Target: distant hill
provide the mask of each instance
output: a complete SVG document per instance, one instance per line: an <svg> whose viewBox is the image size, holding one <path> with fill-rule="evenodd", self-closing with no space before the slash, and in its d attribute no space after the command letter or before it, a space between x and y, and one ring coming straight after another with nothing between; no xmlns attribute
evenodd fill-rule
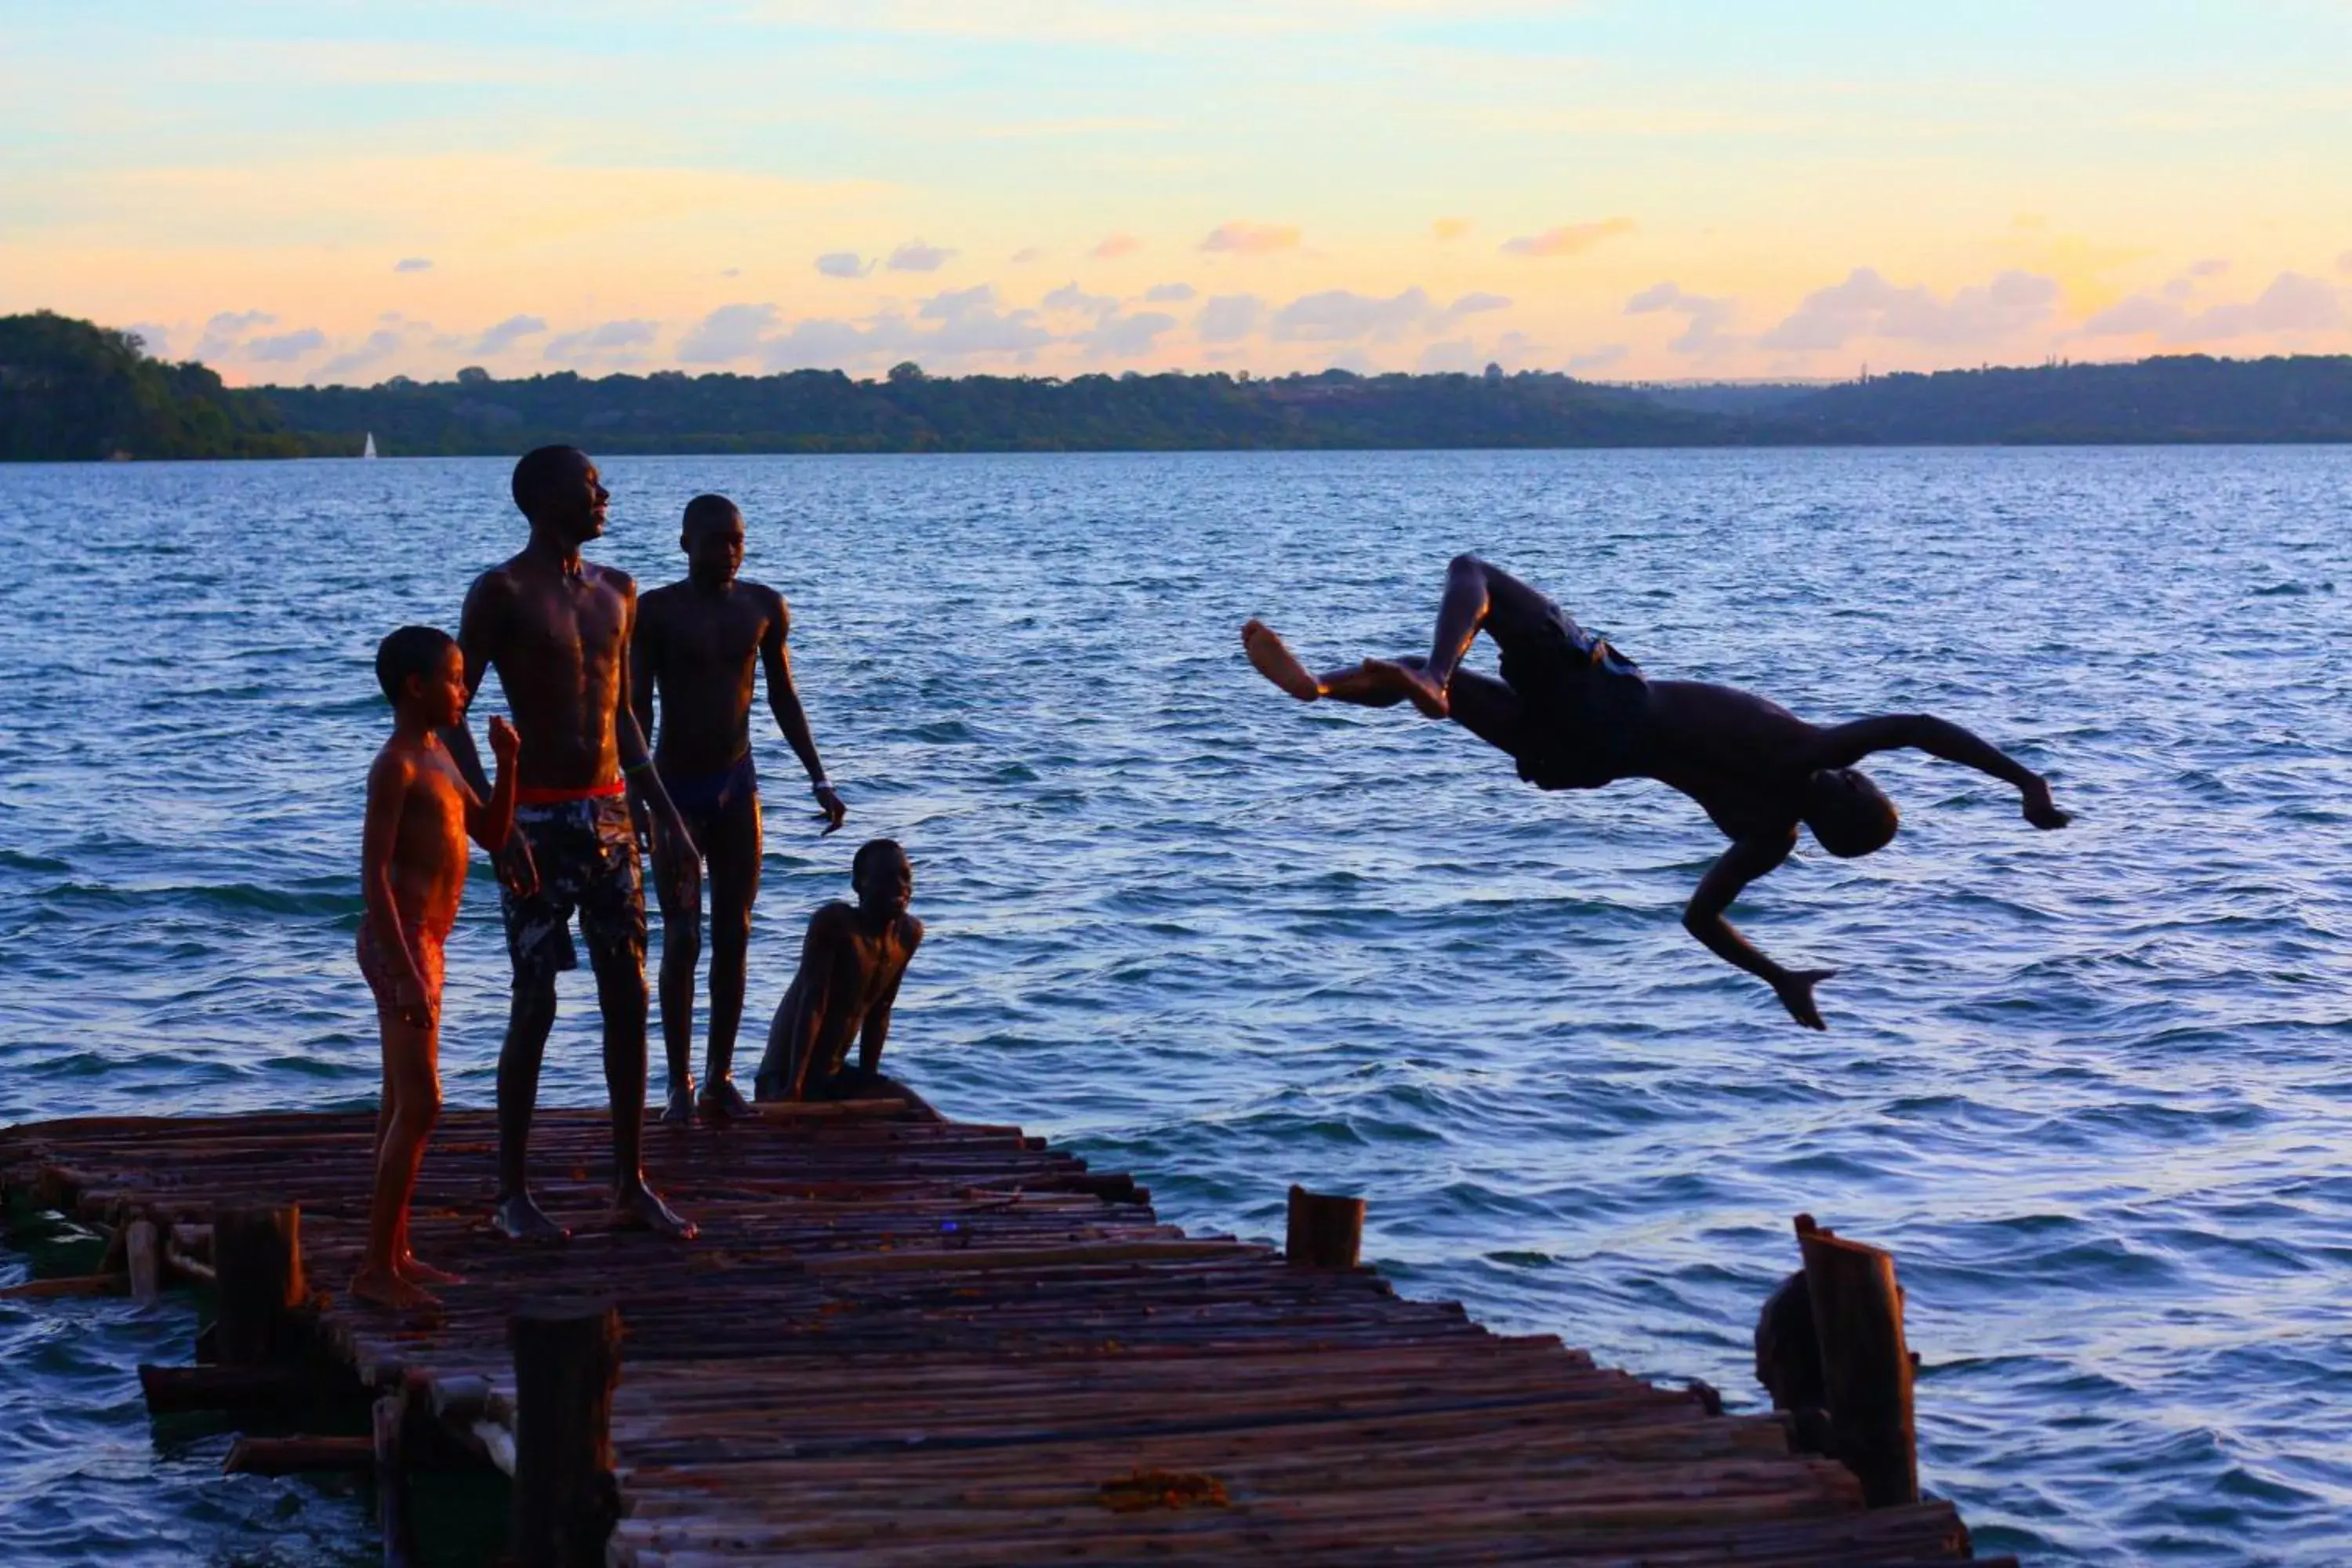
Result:
<svg viewBox="0 0 2352 1568"><path fill-rule="evenodd" d="M229 389L205 366L149 359L132 336L45 311L0 318L0 460L355 455L371 431L383 455L513 454L545 442L573 442L598 452L817 452L2054 444L2352 441L2352 356L2224 360L2179 355L2128 363L1894 374L1820 388L1801 384L1599 385L1549 373L1362 376L1340 370L1260 380L1227 374L932 377L909 363L879 380L855 380L835 370L755 375L669 372L587 379L569 372L502 381L472 367L446 382Z"/></svg>
<svg viewBox="0 0 2352 1568"><path fill-rule="evenodd" d="M196 363L171 364L145 356L136 337L43 310L0 318L0 460L97 460L118 458L299 457L313 449L310 440L289 430L263 397L226 389L216 374Z"/></svg>

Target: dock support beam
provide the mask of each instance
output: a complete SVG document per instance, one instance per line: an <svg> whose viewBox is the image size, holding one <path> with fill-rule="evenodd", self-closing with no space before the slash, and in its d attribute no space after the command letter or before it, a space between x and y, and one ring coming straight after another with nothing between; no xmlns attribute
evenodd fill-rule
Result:
<svg viewBox="0 0 2352 1568"><path fill-rule="evenodd" d="M525 1568L600 1568L619 1511L610 1431L612 1396L619 1368L620 1318L614 1307L604 1301L548 1302L524 1308L509 1318L509 1332L515 1367L515 1462L511 1520L513 1557Z"/></svg>
<svg viewBox="0 0 2352 1568"><path fill-rule="evenodd" d="M1293 1266L1349 1270L1358 1266L1366 1204L1361 1198L1318 1194L1295 1184L1289 1187L1286 1257Z"/></svg>
<svg viewBox="0 0 2352 1568"><path fill-rule="evenodd" d="M1835 1457L1858 1477L1868 1506L1877 1509L1918 1501L1912 1361L1903 1333L1903 1300L1890 1253L1843 1238L1816 1225L1811 1215L1799 1215L1795 1221L1828 1405Z"/></svg>
<svg viewBox="0 0 2352 1568"><path fill-rule="evenodd" d="M222 1205L215 1212L214 1239L218 1309L215 1341L217 1361L224 1366L257 1366L294 1359L302 1348L298 1313L309 1300L299 1246L299 1207Z"/></svg>

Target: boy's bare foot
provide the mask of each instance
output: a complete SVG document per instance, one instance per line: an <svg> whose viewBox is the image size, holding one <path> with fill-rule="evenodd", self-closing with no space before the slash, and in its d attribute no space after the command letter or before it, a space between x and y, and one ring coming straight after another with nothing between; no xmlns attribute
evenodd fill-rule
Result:
<svg viewBox="0 0 2352 1568"><path fill-rule="evenodd" d="M1302 701L1314 701L1323 694L1319 684L1271 628L1254 617L1244 626L1242 637L1249 662L1261 675L1290 695Z"/></svg>
<svg viewBox="0 0 2352 1568"><path fill-rule="evenodd" d="M422 1262L413 1253L403 1256L394 1268L399 1277L412 1283L427 1286L454 1286L467 1283L463 1277Z"/></svg>
<svg viewBox="0 0 2352 1568"><path fill-rule="evenodd" d="M698 1100L698 1109L706 1120L715 1122L752 1116L754 1112L730 1074L707 1079Z"/></svg>
<svg viewBox="0 0 2352 1568"><path fill-rule="evenodd" d="M536 1242L552 1242L567 1240L571 1232L548 1217L526 1191L500 1197L493 1210L492 1224L497 1233L511 1240Z"/></svg>
<svg viewBox="0 0 2352 1568"><path fill-rule="evenodd" d="M402 1278L396 1273L364 1266L353 1277L350 1290L353 1298L397 1311L440 1306L440 1300L420 1286Z"/></svg>
<svg viewBox="0 0 2352 1568"><path fill-rule="evenodd" d="M696 1102L696 1089L691 1077L673 1083L668 1091L665 1109L660 1118L661 1123L667 1126L685 1127L690 1125L693 1119Z"/></svg>
<svg viewBox="0 0 2352 1568"><path fill-rule="evenodd" d="M1419 667L1385 659L1367 658L1361 662L1361 670L1376 683L1402 696L1428 718L1444 719L1450 717L1449 695Z"/></svg>
<svg viewBox="0 0 2352 1568"><path fill-rule="evenodd" d="M641 1177L622 1185L615 1194L614 1206L617 1217L626 1226L644 1228L682 1240L691 1240L698 1235L698 1226L672 1211Z"/></svg>

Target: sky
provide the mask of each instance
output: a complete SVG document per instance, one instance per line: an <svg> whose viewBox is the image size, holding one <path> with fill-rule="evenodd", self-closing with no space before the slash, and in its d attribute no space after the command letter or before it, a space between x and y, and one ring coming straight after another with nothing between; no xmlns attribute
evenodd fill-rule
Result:
<svg viewBox="0 0 2352 1568"><path fill-rule="evenodd" d="M1607 380L1799 377L2198 351L2235 355L2352 352L2352 0L672 0L672 4L299 0L0 0L0 312L47 308L139 331L155 353L204 360L234 383L371 383L394 375L840 368L865 376L910 358L935 374L1542 368Z"/></svg>

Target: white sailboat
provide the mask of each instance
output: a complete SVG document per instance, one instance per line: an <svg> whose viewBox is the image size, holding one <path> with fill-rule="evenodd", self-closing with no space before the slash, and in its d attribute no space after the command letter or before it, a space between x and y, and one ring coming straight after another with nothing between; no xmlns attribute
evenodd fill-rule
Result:
<svg viewBox="0 0 2352 1568"><path fill-rule="evenodd" d="M364 459L375 459L378 455L371 430L366 435L361 458Z"/></svg>

